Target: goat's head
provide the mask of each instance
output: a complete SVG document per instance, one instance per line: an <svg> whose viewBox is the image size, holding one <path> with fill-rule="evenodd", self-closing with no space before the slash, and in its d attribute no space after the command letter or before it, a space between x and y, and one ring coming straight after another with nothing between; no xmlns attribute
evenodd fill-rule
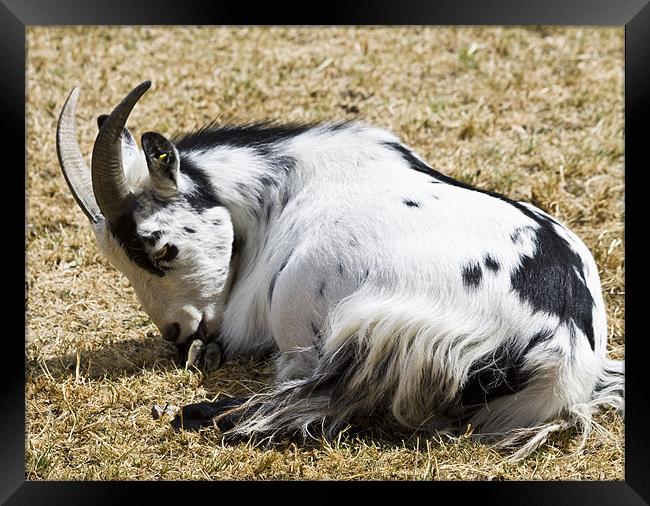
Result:
<svg viewBox="0 0 650 506"><path fill-rule="evenodd" d="M201 179L191 179L180 171L181 160L175 145L159 133L147 132L141 136L141 151L125 125L131 110L152 83L145 81L128 94L110 115L103 115L98 118L99 131L93 147L91 169L86 166L76 138L75 113L79 88L73 89L60 114L57 132L57 152L63 173L74 198L91 223L100 249L110 263L129 279L144 309L160 330L165 339L179 343L187 341L191 336L206 337L217 332L220 325L233 243L233 229L229 213L219 202L213 191L197 184Z"/></svg>

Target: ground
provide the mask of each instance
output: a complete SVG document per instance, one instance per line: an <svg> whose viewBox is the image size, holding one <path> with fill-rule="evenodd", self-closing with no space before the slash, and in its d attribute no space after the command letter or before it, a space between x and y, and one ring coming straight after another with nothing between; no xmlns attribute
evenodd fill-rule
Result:
<svg viewBox="0 0 650 506"><path fill-rule="evenodd" d="M27 179L26 478L32 480L404 479L445 480L624 480L623 422L608 410L597 417L601 429L590 437L583 452L573 453L579 439L572 430L561 433L520 463L507 463L504 455L465 436L455 439L413 437L401 440L342 434L337 441L306 446L293 443L270 449L244 443L225 445L214 431L191 433L172 431L165 418L153 421L150 412L153 403L181 404L262 390L272 379L272 364L247 361L232 363L208 375L175 367L173 346L165 343L140 307L129 283L101 257L86 219L69 193L56 160L55 131L58 114L72 86L82 86L77 118L81 149L89 157L96 132L96 116L109 112L134 85L151 78L153 87L136 107L129 124L137 138L148 129L168 135L200 126L209 120L266 119L297 121L356 118L393 130L438 170L460 180L534 203L571 227L586 243L598 263L608 315L610 357L624 357L624 181L623 28L508 27L402 28L29 27L27 31Z"/></svg>

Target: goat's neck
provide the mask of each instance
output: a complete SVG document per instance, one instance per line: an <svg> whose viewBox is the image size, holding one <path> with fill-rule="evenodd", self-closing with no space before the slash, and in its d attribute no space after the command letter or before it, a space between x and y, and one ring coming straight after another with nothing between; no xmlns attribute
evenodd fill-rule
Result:
<svg viewBox="0 0 650 506"><path fill-rule="evenodd" d="M255 256L257 252L252 250L263 243L272 213L278 209L286 198L287 184L287 162L272 160L253 149L222 146L204 151L195 151L183 154L206 175L223 206L227 208L231 215L236 241L242 249L239 253L244 257Z"/></svg>

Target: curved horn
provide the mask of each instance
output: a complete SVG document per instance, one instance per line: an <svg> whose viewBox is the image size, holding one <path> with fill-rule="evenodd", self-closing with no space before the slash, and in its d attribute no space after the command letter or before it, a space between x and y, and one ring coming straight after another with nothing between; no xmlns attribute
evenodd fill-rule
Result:
<svg viewBox="0 0 650 506"><path fill-rule="evenodd" d="M90 221L96 223L103 219L100 209L93 193L90 171L85 162L77 141L76 124L75 119L76 107L79 94L79 88L75 86L70 93L61 111L57 125L56 144L58 160L66 181L76 202Z"/></svg>
<svg viewBox="0 0 650 506"><path fill-rule="evenodd" d="M129 93L111 113L100 129L94 144L92 156L92 184L95 197L103 214L110 223L114 224L124 213L128 211L134 198L128 187L122 163L121 135L131 111L140 98L151 87L151 82L147 80L139 85Z"/></svg>

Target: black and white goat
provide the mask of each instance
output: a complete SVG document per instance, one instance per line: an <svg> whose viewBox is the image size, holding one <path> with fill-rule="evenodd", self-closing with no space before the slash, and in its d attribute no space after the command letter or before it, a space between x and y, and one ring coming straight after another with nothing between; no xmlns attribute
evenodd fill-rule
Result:
<svg viewBox="0 0 650 506"><path fill-rule="evenodd" d="M470 423L482 434L510 441L525 435L524 451L530 450L551 431L577 422L588 432L595 407L606 403L623 410L623 362L606 359L606 316L596 263L580 239L544 212L530 205L470 186L435 171L391 133L358 123L276 126L268 123L205 128L170 141L154 131L143 134L140 151L125 125L132 108L150 86L147 80L132 91L109 116L101 116L89 171L78 148L74 118L79 88L73 89L58 119L57 146L61 167L75 199L90 220L100 248L108 260L129 279L144 309L166 338L185 350L189 363L212 369L225 359L272 349L277 351L277 386L252 398L184 406L182 414L183 427L195 427L215 422L231 434L264 435L317 432L329 437L356 419L374 419L408 430L448 429Z"/></svg>

